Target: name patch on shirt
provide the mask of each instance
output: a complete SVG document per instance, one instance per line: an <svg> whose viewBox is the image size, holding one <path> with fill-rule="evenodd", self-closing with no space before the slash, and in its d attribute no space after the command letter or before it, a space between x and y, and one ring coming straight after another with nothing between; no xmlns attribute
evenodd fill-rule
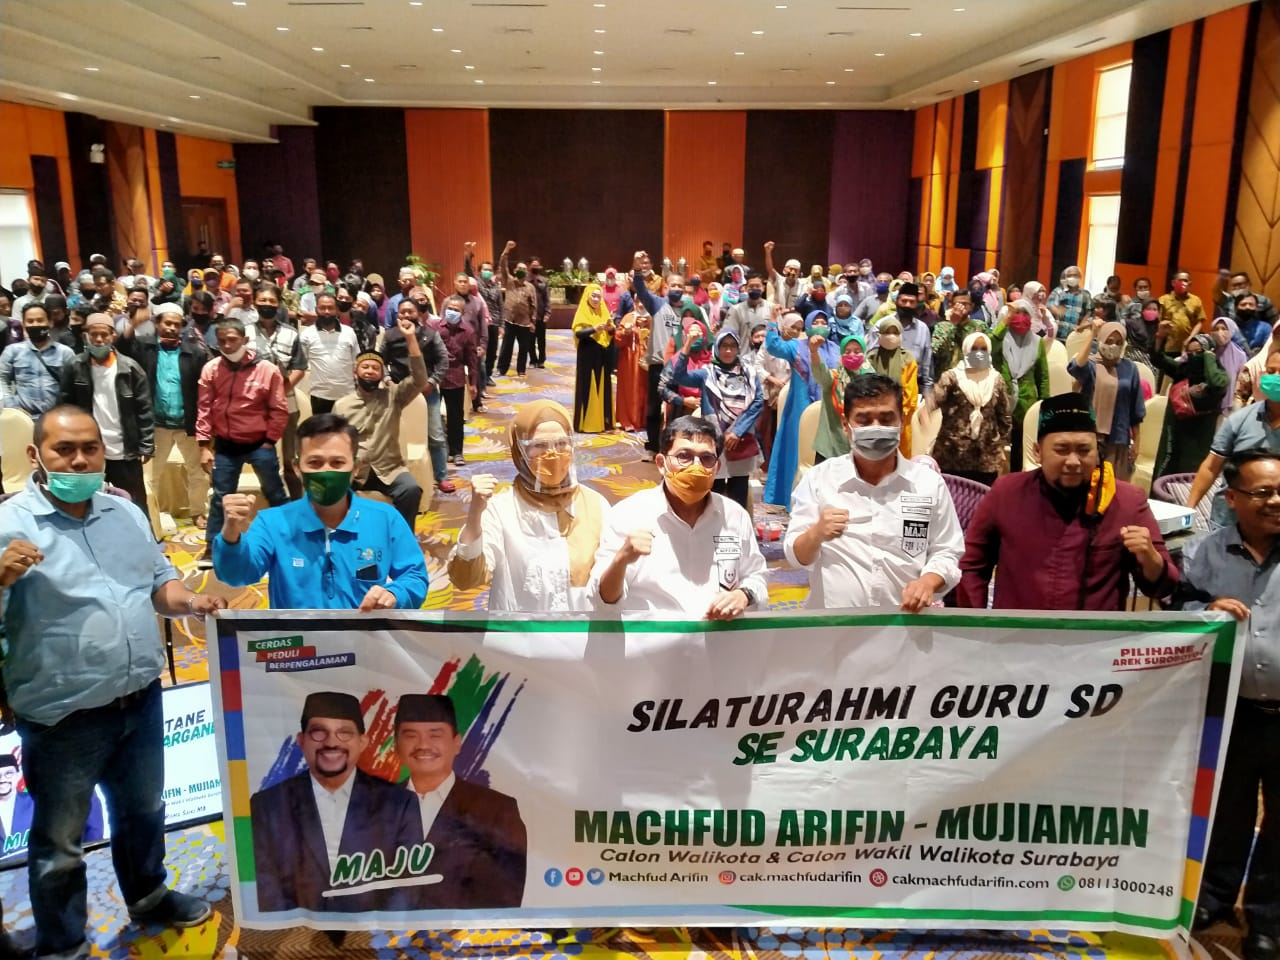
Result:
<svg viewBox="0 0 1280 960"><path fill-rule="evenodd" d="M722 589L729 590L736 589L738 581L738 562L742 553L741 544L736 536L718 535L714 537L714 561L717 567L718 581Z"/></svg>
<svg viewBox="0 0 1280 960"><path fill-rule="evenodd" d="M293 557L292 560L292 566L296 568L301 568L305 566L305 560L300 557Z"/></svg>
<svg viewBox="0 0 1280 960"><path fill-rule="evenodd" d="M922 555L927 547L929 528L929 520L913 519L904 515L902 530L902 549L909 556L916 557Z"/></svg>

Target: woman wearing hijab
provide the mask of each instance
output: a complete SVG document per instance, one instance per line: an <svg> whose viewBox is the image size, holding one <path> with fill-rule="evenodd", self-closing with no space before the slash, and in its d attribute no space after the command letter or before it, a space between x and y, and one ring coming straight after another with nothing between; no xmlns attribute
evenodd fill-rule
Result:
<svg viewBox="0 0 1280 960"><path fill-rule="evenodd" d="M705 310L709 325L713 323L718 326L722 323L725 312L727 312L728 306L723 296L723 286L717 282L711 282L706 288L706 301L705 305L695 304Z"/></svg>
<svg viewBox="0 0 1280 960"><path fill-rule="evenodd" d="M618 317L623 306L624 295L629 300L630 298L617 281L617 271L615 267L610 266L605 269L605 278L602 293L603 300L610 317Z"/></svg>
<svg viewBox="0 0 1280 960"><path fill-rule="evenodd" d="M989 328L993 327L1005 304L1003 293L999 286L997 277L991 272L984 271L977 274L974 280L981 284L981 293L980 297L985 321Z"/></svg>
<svg viewBox="0 0 1280 960"><path fill-rule="evenodd" d="M1033 280L1023 285L1023 298L1031 304L1032 332L1041 337L1046 337L1051 341L1056 338L1057 322L1051 311L1047 308L1047 299L1048 293L1043 284Z"/></svg>
<svg viewBox="0 0 1280 960"><path fill-rule="evenodd" d="M762 448L762 469L767 471L779 418L778 401L783 387L790 381L790 365L786 360L773 356L764 346L767 326L758 323L751 331L751 348L754 354L754 363L764 391L765 408L758 422L757 432Z"/></svg>
<svg viewBox="0 0 1280 960"><path fill-rule="evenodd" d="M839 343L839 362L830 367L823 358L822 348L827 345L816 334L809 339L810 363L813 377L821 390L822 411L814 441L815 463L848 455L850 451L850 440L845 428L844 397L846 388L853 378L867 372L865 339L857 335L847 335Z"/></svg>
<svg viewBox="0 0 1280 960"><path fill-rule="evenodd" d="M586 286L576 312L572 327L577 343L577 363L574 411L574 428L578 433L599 433L613 429L612 383L609 368L609 354L613 336L613 325L611 316L604 302L601 287L593 283Z"/></svg>
<svg viewBox="0 0 1280 960"><path fill-rule="evenodd" d="M711 362L711 335L700 309L687 301L681 310L681 322L672 341L668 346L669 354L659 379L659 391L666 406L667 422L671 422L683 415L696 413L702 406L701 389L696 386L682 385L676 382L674 374L676 358L688 342L689 348L687 355L687 370L697 371Z"/></svg>
<svg viewBox="0 0 1280 960"><path fill-rule="evenodd" d="M1280 322L1276 322L1271 333L1257 353L1246 363L1232 386L1237 406L1244 406L1266 399L1261 389L1261 376L1265 373L1268 359L1273 351L1280 347Z"/></svg>
<svg viewBox="0 0 1280 960"><path fill-rule="evenodd" d="M839 366L839 347L831 338L830 318L824 311L813 310L807 315L804 328L810 344L808 353L812 354L815 349L828 369L833 369ZM809 371L807 380L810 402L821 398L822 388L814 373L812 364L807 364ZM820 345L814 346L814 337L818 340Z"/></svg>
<svg viewBox="0 0 1280 960"><path fill-rule="evenodd" d="M765 349L771 355L787 362L790 367L790 378L785 405L780 412L766 478L764 498L766 503L789 509L792 491L799 460L799 425L802 413L810 402L809 392L807 348L803 356L800 349L804 330L804 320L797 312L785 313L778 321L770 321L766 328Z"/></svg>
<svg viewBox="0 0 1280 960"><path fill-rule="evenodd" d="M878 334L877 346L868 353L868 361L872 370L901 384L903 396L903 417L902 438L898 449L906 458L911 456L911 423L919 403L918 380L918 365L913 355L901 346L903 329L902 324L895 314L882 319L876 327Z"/></svg>
<svg viewBox="0 0 1280 960"><path fill-rule="evenodd" d="M641 299L636 297L633 304L634 310L622 317L615 331L615 342L617 353L616 418L622 429L633 431L644 430L648 398L648 373L644 361L651 330L651 319Z"/></svg>
<svg viewBox="0 0 1280 960"><path fill-rule="evenodd" d="M1068 363L1067 372L1079 383L1081 396L1092 406L1098 435L1099 461L1112 463L1117 480L1130 481L1140 444L1140 427L1146 412L1141 380L1135 363L1126 357L1126 328L1118 321L1099 322L1096 318L1092 323L1082 323L1077 329L1083 333L1077 355ZM1098 343L1096 356L1090 356L1095 337Z"/></svg>
<svg viewBox="0 0 1280 960"><path fill-rule="evenodd" d="M1010 469L1015 472L1022 469L1023 420L1028 409L1037 402L1051 396L1051 389L1047 356L1046 341L1032 331L1032 306L1027 300L1018 300L1009 305L1005 319L996 329L991 336L993 364L1004 378L1014 402L1012 413L1012 428L1010 438Z"/></svg>
<svg viewBox="0 0 1280 960"><path fill-rule="evenodd" d="M1240 345L1241 336L1236 321L1227 317L1218 317L1213 322L1210 333L1217 347L1216 358L1227 377L1227 385L1235 385L1249 358L1246 352ZM1223 396L1221 407L1223 413L1230 413L1234 405L1232 390L1228 389Z"/></svg>
<svg viewBox="0 0 1280 960"><path fill-rule="evenodd" d="M693 342L687 337L675 360L673 374L676 384L697 388L701 395L701 415L717 425L725 441L713 491L725 495L750 512L749 487L750 477L759 462L760 449L755 433L755 426L764 407L764 398L760 379L753 365L743 361L736 332L725 329L716 336L712 353L712 362L694 370L689 370L689 359Z"/></svg>
<svg viewBox="0 0 1280 960"><path fill-rule="evenodd" d="M1166 355L1165 347L1173 323L1163 319L1158 326L1152 357L1156 367L1170 376L1172 380L1153 479L1169 474L1195 472L1210 449L1224 393L1230 384L1215 355L1216 343L1210 335L1202 333L1185 340L1182 354Z"/></svg>
<svg viewBox="0 0 1280 960"><path fill-rule="evenodd" d="M489 584L487 610L531 613L591 609L585 590L608 504L600 494L578 483L573 463L572 427L566 410L549 400L536 400L521 404L509 428L510 450L516 473L512 487L494 495L496 479L489 475L473 476L469 515L448 558L448 574L456 590L474 590Z"/></svg>
<svg viewBox="0 0 1280 960"><path fill-rule="evenodd" d="M1005 446L1009 443L1012 428L1010 394L1005 380L992 366L990 342L987 334L975 331L964 339L962 361L941 376L928 399L929 410L940 412L941 420L932 454L943 473L967 478L991 486L1005 463Z"/></svg>

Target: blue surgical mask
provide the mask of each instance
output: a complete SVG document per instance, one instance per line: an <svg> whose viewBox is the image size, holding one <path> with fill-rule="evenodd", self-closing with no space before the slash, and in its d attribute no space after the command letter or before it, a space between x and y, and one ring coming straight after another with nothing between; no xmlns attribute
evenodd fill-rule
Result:
<svg viewBox="0 0 1280 960"><path fill-rule="evenodd" d="M670 290L667 294L668 301L672 306L679 305L682 301L684 296L683 291L677 290Z"/></svg>
<svg viewBox="0 0 1280 960"><path fill-rule="evenodd" d="M105 472L84 473L64 472L51 472L44 465L41 459L36 457L46 477L44 485L51 496L64 503L81 503L88 500L101 489L105 481Z"/></svg>
<svg viewBox="0 0 1280 960"><path fill-rule="evenodd" d="M444 312L444 318L447 323L452 324L458 324L462 318L461 312L455 309L446 309Z"/></svg>

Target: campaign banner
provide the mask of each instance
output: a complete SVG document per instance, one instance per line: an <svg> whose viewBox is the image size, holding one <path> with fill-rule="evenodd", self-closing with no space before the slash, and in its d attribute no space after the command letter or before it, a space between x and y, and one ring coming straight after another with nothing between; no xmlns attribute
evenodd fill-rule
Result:
<svg viewBox="0 0 1280 960"><path fill-rule="evenodd" d="M215 721L209 682L201 682L166 688L161 692L164 715L165 827L170 830L222 816L222 792L214 732ZM27 793L21 770L22 744L17 732L0 736L0 869L25 864L33 806L32 797ZM110 826L101 787L94 790L82 843L87 848L109 840Z"/></svg>
<svg viewBox="0 0 1280 960"><path fill-rule="evenodd" d="M910 617L863 612L750 616L736 621L534 619L461 614L226 611L211 627L218 739L237 920L245 927L427 928L797 923L848 927L1120 930L1164 939L1187 932L1240 670L1236 625L1218 614L1040 615L950 611ZM308 655L278 658L271 651L299 649Z"/></svg>

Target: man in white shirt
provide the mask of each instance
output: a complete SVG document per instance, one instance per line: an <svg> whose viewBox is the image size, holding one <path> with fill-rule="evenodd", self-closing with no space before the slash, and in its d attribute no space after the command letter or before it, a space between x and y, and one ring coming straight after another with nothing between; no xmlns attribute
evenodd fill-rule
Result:
<svg viewBox="0 0 1280 960"><path fill-rule="evenodd" d="M394 863L398 847L411 847L423 842L419 812L412 796L397 786L358 770L357 761L368 745L363 714L356 696L339 692L309 693L303 705L300 730L295 739L306 761L307 770L269 786L250 797L252 836L257 869L256 886L260 911L300 910L346 912L406 908L405 895L394 890L325 897L340 855L380 851L387 863ZM324 873L316 870L319 863L329 867Z"/></svg>
<svg viewBox="0 0 1280 960"><path fill-rule="evenodd" d="M523 895L527 860L527 833L515 799L490 788L457 777L452 766L463 745L452 700L446 695L406 694L398 702L394 728L396 754L410 774L405 784L419 811L423 836L435 848L429 872L442 875L442 882L416 887L417 909L470 909L520 907Z"/></svg>
<svg viewBox="0 0 1280 960"><path fill-rule="evenodd" d="M355 362L360 350L354 331L341 323L335 295L327 292L315 296L316 324L302 327L300 340L310 374L310 395L313 414L330 413L336 401L351 392L355 377Z"/></svg>
<svg viewBox="0 0 1280 960"><path fill-rule="evenodd" d="M853 378L844 395L844 413L852 449L850 456L827 460L808 471L793 494L789 527L784 540L784 552L791 565L809 570L809 608L896 607L913 614L922 610L957 585L964 539L950 494L940 475L901 456L898 451L902 422L901 386L888 377L872 374Z"/></svg>
<svg viewBox="0 0 1280 960"><path fill-rule="evenodd" d="M751 607L763 608L767 602L766 562L759 548L750 516L737 503L711 491L724 442L713 423L700 417L688 416L676 419L664 429L656 464L663 475L663 484L639 492L614 505L606 521L588 587L599 609L611 611L655 610L714 620L734 619Z"/></svg>
<svg viewBox="0 0 1280 960"><path fill-rule="evenodd" d="M775 241L767 241L764 246L765 269L772 283L772 301L788 310L794 307L796 301L804 291L805 284L800 276L801 264L799 260L794 258L786 260L783 272L777 272L772 256L775 245Z"/></svg>

